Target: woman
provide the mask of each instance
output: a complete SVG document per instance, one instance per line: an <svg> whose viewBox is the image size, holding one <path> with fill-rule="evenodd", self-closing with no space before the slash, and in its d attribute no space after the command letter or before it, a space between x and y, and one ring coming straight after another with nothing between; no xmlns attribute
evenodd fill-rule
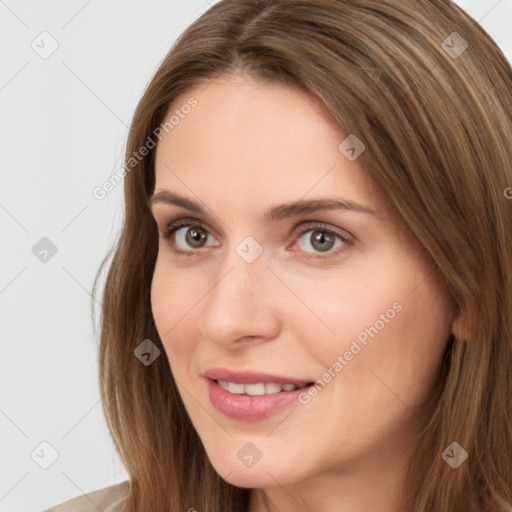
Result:
<svg viewBox="0 0 512 512"><path fill-rule="evenodd" d="M512 508L512 305L512 143L512 69L500 49L477 23L450 1L349 0L221 1L213 6L184 32L161 64L136 109L127 146L125 185L126 209L123 228L107 277L103 299L100 368L103 403L110 431L130 477L121 487L124 500L103 489L107 510L271 512L294 510L409 512L508 511ZM52 510L93 510L91 501L79 498Z"/></svg>

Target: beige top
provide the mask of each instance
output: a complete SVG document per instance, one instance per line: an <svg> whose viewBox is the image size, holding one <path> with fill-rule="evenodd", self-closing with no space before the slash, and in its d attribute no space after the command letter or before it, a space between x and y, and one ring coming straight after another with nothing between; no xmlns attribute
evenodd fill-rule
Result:
<svg viewBox="0 0 512 512"><path fill-rule="evenodd" d="M42 512L98 512L99 509L103 512L122 512L123 503L127 493L129 481L126 481L91 492L71 499L65 502L48 509Z"/></svg>

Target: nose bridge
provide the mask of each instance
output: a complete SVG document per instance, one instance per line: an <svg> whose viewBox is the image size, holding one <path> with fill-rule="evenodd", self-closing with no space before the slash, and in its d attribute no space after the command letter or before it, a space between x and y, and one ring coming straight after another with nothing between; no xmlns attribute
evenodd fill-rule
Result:
<svg viewBox="0 0 512 512"><path fill-rule="evenodd" d="M205 298L201 317L202 329L203 333L215 342L228 344L242 337L264 337L273 336L277 327L275 301L272 284L272 274L266 266L267 260L256 241L244 240L237 246L231 249L218 268L212 288Z"/></svg>
<svg viewBox="0 0 512 512"><path fill-rule="evenodd" d="M229 248L228 252L224 257L223 263L219 269L218 276L216 280L218 283L212 291L214 296L220 296L226 294L225 299L243 297L253 302L256 298L256 291L263 286L268 280L268 276L269 270L265 267L268 259L262 245L252 237L248 236L235 246Z"/></svg>

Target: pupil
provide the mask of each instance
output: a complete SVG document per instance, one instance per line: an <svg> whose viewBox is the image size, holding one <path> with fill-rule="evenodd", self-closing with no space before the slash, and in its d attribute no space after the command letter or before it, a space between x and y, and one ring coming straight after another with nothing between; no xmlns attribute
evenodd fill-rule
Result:
<svg viewBox="0 0 512 512"><path fill-rule="evenodd" d="M333 237L329 235L325 235L325 233L321 231L316 231L312 233L313 241L312 245L321 251L325 251L330 249L333 245L334 241ZM320 245L316 246L317 241ZM327 244L325 243L327 240Z"/></svg>
<svg viewBox="0 0 512 512"><path fill-rule="evenodd" d="M204 239L206 238L206 234L203 232L202 233L196 228L190 228L187 233L187 242L194 246L194 244L199 243Z"/></svg>

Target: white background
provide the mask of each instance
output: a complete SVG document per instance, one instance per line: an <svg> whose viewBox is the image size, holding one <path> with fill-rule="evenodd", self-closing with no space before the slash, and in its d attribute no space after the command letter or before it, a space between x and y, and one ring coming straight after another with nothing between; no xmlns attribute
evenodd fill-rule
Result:
<svg viewBox="0 0 512 512"><path fill-rule="evenodd" d="M202 0L157 0L142 2L115 0L30 1L0 0L0 137L1 165L0 214L2 263L0 267L1 346L0 369L1 402L0 407L0 512L38 512L71 498L127 479L127 474L115 451L103 418L98 387L97 345L89 313L93 278L103 258L118 234L122 212L122 183L100 201L91 195L94 188L104 183L113 172L121 167L130 120L144 89L177 36L210 5ZM468 11L493 37L512 63L512 0L460 0L456 3ZM45 30L58 42L58 49L47 59L42 59L30 45ZM50 238L58 252L44 264L32 253L32 248L42 237ZM41 468L30 455L51 450L39 445L45 440L58 452L58 457L48 469Z"/></svg>

